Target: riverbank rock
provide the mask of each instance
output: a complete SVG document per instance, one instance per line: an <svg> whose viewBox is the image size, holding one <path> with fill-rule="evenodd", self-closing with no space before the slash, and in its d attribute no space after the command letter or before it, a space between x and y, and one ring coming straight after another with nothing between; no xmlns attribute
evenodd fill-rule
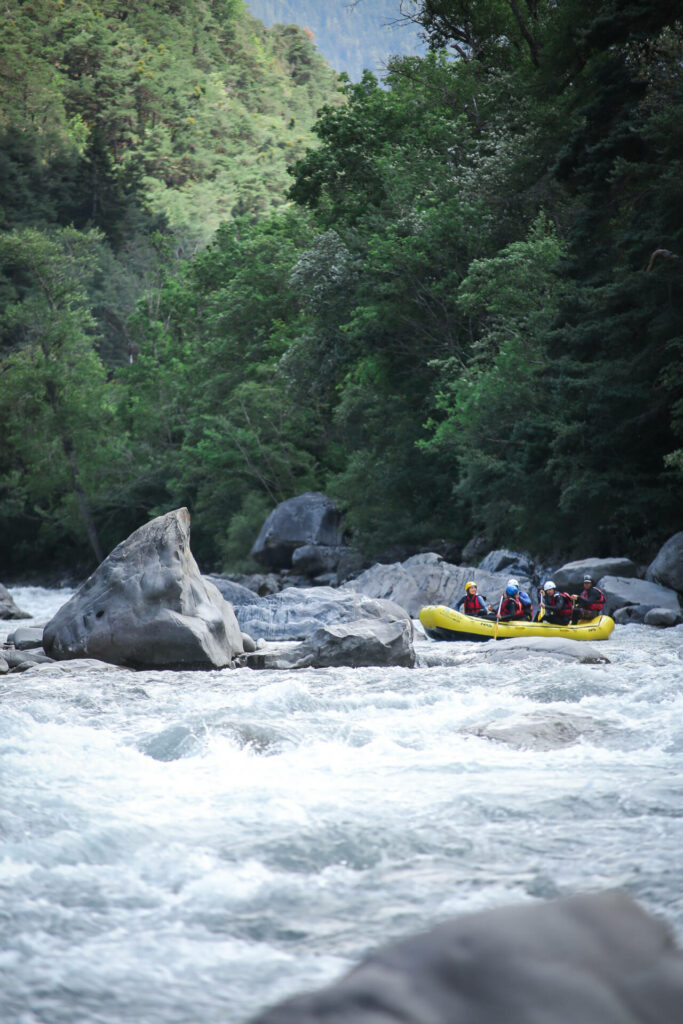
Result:
<svg viewBox="0 0 683 1024"><path fill-rule="evenodd" d="M534 573L534 563L528 554L512 551L508 549L496 549L488 553L478 564L478 571L483 571L495 574L505 572L508 576L523 577L530 579Z"/></svg>
<svg viewBox="0 0 683 1024"><path fill-rule="evenodd" d="M42 643L47 654L59 660L74 658L92 658L126 667L217 668L228 666L243 650L240 628L231 607L214 586L202 578L190 548L190 516L187 509L182 508L148 522L118 545L45 627Z"/></svg>
<svg viewBox="0 0 683 1024"><path fill-rule="evenodd" d="M680 624L683 620L683 615L669 608L652 608L645 614L644 621L644 625L662 628L669 628Z"/></svg>
<svg viewBox="0 0 683 1024"><path fill-rule="evenodd" d="M328 497L318 492L307 492L279 504L268 516L251 550L252 558L267 569L276 570L292 567L292 554L297 548L307 545L337 547L343 544L343 515Z"/></svg>
<svg viewBox="0 0 683 1024"><path fill-rule="evenodd" d="M422 934L397 941L372 954L339 980L320 991L291 998L253 1019L252 1024L456 1024L622 1024L629 1021L645 1024L672 1024L680 1019L683 1002L683 957L664 924L641 909L627 894L607 892L488 910L447 921Z"/></svg>
<svg viewBox="0 0 683 1024"><path fill-rule="evenodd" d="M372 619L390 621L410 621L410 616L405 609L390 601L375 599L353 591L322 586L306 588L288 588L276 594L261 598L252 595L251 603L245 603L236 607L235 612L241 629L256 639L261 638L267 641L294 640L306 640L321 626L347 623L362 619Z"/></svg>
<svg viewBox="0 0 683 1024"><path fill-rule="evenodd" d="M28 619L32 618L31 614L23 611L16 605L9 591L4 585L0 583L0 619L10 620L21 619Z"/></svg>
<svg viewBox="0 0 683 1024"><path fill-rule="evenodd" d="M598 585L605 594L606 600L604 610L605 614L610 615L618 609L627 605L647 605L651 608L657 607L668 608L676 612L680 612L680 604L677 592L650 581L631 578L625 578L617 576L604 576L598 581Z"/></svg>
<svg viewBox="0 0 683 1024"><path fill-rule="evenodd" d="M616 610L612 616L616 624L623 625L631 623L644 624L645 616L651 609L652 605L626 605Z"/></svg>
<svg viewBox="0 0 683 1024"><path fill-rule="evenodd" d="M437 553L430 552L412 556L403 562L386 565L377 564L361 573L354 579L342 585L341 591L353 590L378 599L391 600L404 608L416 619L422 606L435 604L453 607L465 592L465 583L472 579L477 582L480 596L487 596L490 603L495 603L504 589L510 573L496 574L465 566L455 566L445 562ZM523 590L529 588L528 580L518 578Z"/></svg>
<svg viewBox="0 0 683 1024"><path fill-rule="evenodd" d="M657 583L683 594L683 530L672 536L662 547L655 558L646 571L645 579Z"/></svg>
<svg viewBox="0 0 683 1024"><path fill-rule="evenodd" d="M567 563L552 572L553 578L560 590L568 591L573 594L579 593L583 588L583 578L586 573L590 574L594 583L606 576L612 577L633 578L637 576L637 566L629 558L615 558L609 559L587 558Z"/></svg>

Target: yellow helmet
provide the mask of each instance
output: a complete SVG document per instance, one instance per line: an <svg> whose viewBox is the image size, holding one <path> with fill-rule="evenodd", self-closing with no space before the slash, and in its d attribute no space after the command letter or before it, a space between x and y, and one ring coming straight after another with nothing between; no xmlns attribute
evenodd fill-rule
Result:
<svg viewBox="0 0 683 1024"><path fill-rule="evenodd" d="M477 586L476 582L472 581L468 581L470 582L466 582L465 587L466 593L472 586Z"/></svg>

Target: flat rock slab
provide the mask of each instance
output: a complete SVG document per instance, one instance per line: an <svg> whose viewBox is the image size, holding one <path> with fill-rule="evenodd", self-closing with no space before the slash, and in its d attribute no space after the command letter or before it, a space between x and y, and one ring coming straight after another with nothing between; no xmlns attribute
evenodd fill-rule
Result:
<svg viewBox="0 0 683 1024"><path fill-rule="evenodd" d="M151 520L118 545L45 627L43 641L44 651L58 660L92 658L126 667L145 668L151 667L210 669L227 667L243 650L241 632L231 605L227 603L214 585L202 578L190 548L190 517L187 509L183 508Z"/></svg>
<svg viewBox="0 0 683 1024"><path fill-rule="evenodd" d="M7 639L7 643L11 644L18 650L27 650L35 648L42 648L43 631L44 627L28 626L17 628L14 632L8 635Z"/></svg>
<svg viewBox="0 0 683 1024"><path fill-rule="evenodd" d="M300 588L290 587L275 594L260 598L252 594L251 601L240 604L235 610L241 629L256 640L261 638L267 641L306 640L322 625L334 625L369 618L388 621L411 621L407 611L393 602L373 598L350 590L321 587Z"/></svg>
<svg viewBox="0 0 683 1024"><path fill-rule="evenodd" d="M287 669L345 667L353 668L383 666L413 667L415 663L415 654L412 644L412 624L406 620L387 622L376 618L320 627L303 643L282 643L268 644L252 653L247 653L240 659L240 663L257 669Z"/></svg>
<svg viewBox="0 0 683 1024"><path fill-rule="evenodd" d="M609 658L600 644L563 638L530 637L499 640L482 645L481 658L488 661L507 661L522 660L532 655L540 655L583 663L609 663Z"/></svg>

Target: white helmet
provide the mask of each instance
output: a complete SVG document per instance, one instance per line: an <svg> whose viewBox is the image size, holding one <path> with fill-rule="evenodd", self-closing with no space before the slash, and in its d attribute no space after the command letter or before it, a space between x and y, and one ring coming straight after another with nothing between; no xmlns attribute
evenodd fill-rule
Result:
<svg viewBox="0 0 683 1024"><path fill-rule="evenodd" d="M556 589L556 585L554 581L550 580L548 580L544 585L544 590Z"/></svg>
<svg viewBox="0 0 683 1024"><path fill-rule="evenodd" d="M511 578L508 581L507 585L509 586L513 586L519 588L519 583L517 579Z"/></svg>

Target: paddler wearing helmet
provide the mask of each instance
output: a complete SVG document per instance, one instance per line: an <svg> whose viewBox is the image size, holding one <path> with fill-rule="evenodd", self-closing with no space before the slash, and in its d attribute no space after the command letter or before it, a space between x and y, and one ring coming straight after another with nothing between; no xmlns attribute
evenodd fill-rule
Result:
<svg viewBox="0 0 683 1024"><path fill-rule="evenodd" d="M468 615L486 616L487 612L491 610L491 606L487 606L485 596L482 598L478 593L478 588L475 581L470 580L465 583L465 593L459 600L456 605L456 611L459 611L462 604L464 613Z"/></svg>

